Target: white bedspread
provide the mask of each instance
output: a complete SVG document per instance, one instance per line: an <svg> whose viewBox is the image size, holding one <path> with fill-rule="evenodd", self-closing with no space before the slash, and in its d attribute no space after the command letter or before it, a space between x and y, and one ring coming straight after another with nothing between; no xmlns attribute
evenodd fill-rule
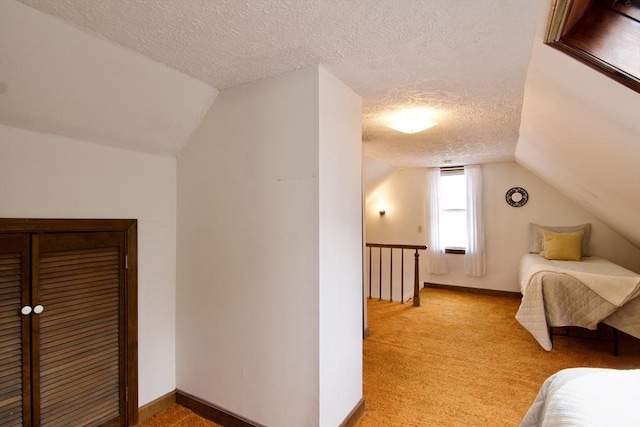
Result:
<svg viewBox="0 0 640 427"><path fill-rule="evenodd" d="M567 274L579 280L603 298L618 307L637 296L640 292L640 275L602 258L596 257L588 257L581 261L560 261L548 260L541 256L534 254L529 254L524 256L521 265L521 287L523 296L533 277L536 273L546 271Z"/></svg>
<svg viewBox="0 0 640 427"><path fill-rule="evenodd" d="M640 426L640 369L630 370L623 370L592 368L573 368L560 371L548 378L543 384L535 400L522 421L521 427L547 427L598 426L635 427Z"/></svg>
<svg viewBox="0 0 640 427"><path fill-rule="evenodd" d="M549 261L536 254L530 254L523 256L520 275L523 298L515 318L528 330L545 350L551 350L552 344L549 334L548 326L577 326L595 330L600 322L607 323L632 335L640 338L640 286L633 284L640 280L640 276L632 272L601 258L593 257L583 262L559 261ZM622 308L601 296L599 292L588 290L593 288L581 285L582 281L570 273L577 270L569 268L572 264L580 264L578 275L584 279L584 273L595 277L597 271L614 273L613 278L623 278L622 284L618 286L616 280L610 281L606 279L599 280L595 287L622 288L613 292L599 289L610 297L614 293L622 302Z"/></svg>

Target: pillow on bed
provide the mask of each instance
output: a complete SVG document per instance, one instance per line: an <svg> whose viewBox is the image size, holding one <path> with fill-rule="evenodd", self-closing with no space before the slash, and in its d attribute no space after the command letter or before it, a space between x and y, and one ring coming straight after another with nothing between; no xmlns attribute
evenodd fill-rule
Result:
<svg viewBox="0 0 640 427"><path fill-rule="evenodd" d="M584 233L582 231L570 233L556 233L549 231L541 231L544 239L544 249L541 254L547 259L552 260L575 261L582 261L581 250L582 242Z"/></svg>
<svg viewBox="0 0 640 427"><path fill-rule="evenodd" d="M542 236L542 231L549 231L557 233L569 233L583 231L583 236L581 246L581 256L585 257L589 255L588 248L591 232L591 224L589 223L573 226L547 226L530 223L530 244L529 253L533 253L540 254L543 250L543 244L544 240Z"/></svg>

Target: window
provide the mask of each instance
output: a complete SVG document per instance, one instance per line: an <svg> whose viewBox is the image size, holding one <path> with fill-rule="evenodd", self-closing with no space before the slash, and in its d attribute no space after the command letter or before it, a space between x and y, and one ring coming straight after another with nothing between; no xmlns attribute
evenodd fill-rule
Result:
<svg viewBox="0 0 640 427"><path fill-rule="evenodd" d="M440 217L439 228L441 244L445 249L445 253L457 253L464 254L467 247L467 201L466 180L463 168L445 168L440 171L439 205L440 209Z"/></svg>
<svg viewBox="0 0 640 427"><path fill-rule="evenodd" d="M480 165L469 165L464 167L452 168L430 168L427 172L427 176L429 195L429 243L427 251L427 272L431 274L446 274L448 271L445 253L463 254L465 274L476 277L486 276L486 258L485 253L482 199L482 169Z"/></svg>
<svg viewBox="0 0 640 427"><path fill-rule="evenodd" d="M640 51L637 47L640 39L640 0L555 0L553 5L552 12L549 20L545 42L630 88L640 93Z"/></svg>

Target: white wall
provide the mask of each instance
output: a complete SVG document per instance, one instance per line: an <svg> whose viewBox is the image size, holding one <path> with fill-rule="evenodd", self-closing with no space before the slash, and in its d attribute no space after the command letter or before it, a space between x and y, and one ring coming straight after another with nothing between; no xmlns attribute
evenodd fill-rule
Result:
<svg viewBox="0 0 640 427"><path fill-rule="evenodd" d="M376 186L374 180L372 186L367 186L365 221L366 225L367 243L419 245L426 245L425 223L426 219L424 212L426 200L426 169L399 169L387 175L385 179ZM393 250L393 272L390 263L391 252L387 249L382 249L382 266L380 266L380 249L371 248L371 263L369 263L369 248L365 255L365 294L369 296L369 268L371 272L371 296L388 299L392 296L394 301L407 300L413 296L414 272L415 259L413 250ZM421 267L425 266L425 251L419 251ZM380 216L378 206L382 202L386 207L385 215ZM392 288L389 287L389 278L392 274ZM404 278L404 292L402 288L402 278ZM382 281L382 292L379 291ZM402 267L404 257L404 272ZM424 274L420 281L424 281Z"/></svg>
<svg viewBox="0 0 640 427"><path fill-rule="evenodd" d="M415 169L397 169L376 187L367 191L366 204L366 213L367 235L368 242L374 243L424 245L426 237L424 226L426 220L424 214L426 199L426 169L417 168ZM386 206L385 215L381 216L378 209L378 203L382 203ZM423 228L419 232L419 227Z"/></svg>
<svg viewBox="0 0 640 427"><path fill-rule="evenodd" d="M521 256L528 252L528 224L532 222L544 225L573 225L590 222L593 226L590 248L593 254L604 257L635 271L640 271L640 251L609 227L574 202L516 163L508 162L482 165L483 173L485 221L485 235L487 255L487 276L479 278L464 275L463 257L459 255L446 255L450 273L443 275L426 274L423 263L421 270L421 281L471 287L519 292L518 267ZM397 237L413 244L423 244L425 237L416 232L418 221L424 216L424 205L415 201L426 196L426 175L424 170L399 171L373 193L378 197L391 197L389 212L382 219L375 211L375 202L371 199L371 207L367 206L367 234L370 241L371 234L385 240ZM529 201L525 206L518 208L511 207L505 201L505 194L508 189L515 186L522 187L528 191ZM401 220L393 221L394 210L405 208L410 212L400 212Z"/></svg>
<svg viewBox="0 0 640 427"><path fill-rule="evenodd" d="M395 169L394 167L382 161L364 155L364 145L363 147L363 152L364 168L366 171L366 180L365 184L366 188L375 188L388 177Z"/></svg>
<svg viewBox="0 0 640 427"><path fill-rule="evenodd" d="M333 131L324 115L336 102L332 97L349 102L338 110L353 119L355 105L344 89L316 67L270 78L221 92L178 159L178 221L177 372L179 389L246 418L266 425L315 426L322 420L344 419L343 407L352 404L354 390L361 385L358 371L342 378L342 391L335 390L336 376L341 370L355 368L361 334L360 298L354 308L350 285L360 292L360 282L350 284L360 273L360 264L349 266L338 284L328 284L341 262L325 252L337 241L351 247L361 234L360 222L351 230L360 203L359 192L350 201L354 186L350 181L336 189L333 174L326 161L335 160L354 169L338 172L338 177L357 177L355 187L359 188L359 164L354 164L349 140L358 132L353 123L339 122ZM329 346L320 353L320 331L332 333L336 327L325 317L333 309L345 330L334 337L323 336ZM326 298L334 286L345 286L346 299L334 304ZM347 399L340 403L323 395L330 390ZM336 366L336 358L351 350L356 351ZM320 395L320 378L324 369L329 376L322 379L323 399ZM346 203L344 211L334 212L338 201ZM337 342L348 345L344 350L331 347ZM357 330L358 345L350 341ZM332 91L320 96L319 87ZM339 223L331 223L339 215ZM340 149L339 142L348 142Z"/></svg>
<svg viewBox="0 0 640 427"><path fill-rule="evenodd" d="M321 67L319 71L320 135L319 145L320 275L319 304L320 326L320 425L328 427L338 426L362 398L362 234L361 109L361 98Z"/></svg>
<svg viewBox="0 0 640 427"><path fill-rule="evenodd" d="M538 26L526 82L519 139L516 151L516 161L536 174L630 240L636 247L640 246L640 94L624 86L557 50L543 44L544 33L552 0L547 0L538 18Z"/></svg>
<svg viewBox="0 0 640 427"><path fill-rule="evenodd" d="M176 158L139 153L121 149L105 147L67 138L0 125L0 216L14 218L138 218L138 298L139 404L143 405L175 389L175 302L176 186Z"/></svg>

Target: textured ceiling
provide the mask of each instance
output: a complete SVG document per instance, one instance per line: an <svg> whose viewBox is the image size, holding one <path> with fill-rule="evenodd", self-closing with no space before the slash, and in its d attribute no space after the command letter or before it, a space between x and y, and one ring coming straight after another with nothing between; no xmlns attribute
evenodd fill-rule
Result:
<svg viewBox="0 0 640 427"><path fill-rule="evenodd" d="M437 166L450 159L450 164L479 163L513 160L519 129L525 77L532 48L538 0L503 1L469 0L465 1L403 0L226 0L19 0L24 4L67 21L88 32L127 48L193 77L217 89L223 89L284 72L320 63L363 97L363 139L366 154L395 166ZM407 106L433 107L439 114L439 125L422 133L404 135L385 127L385 114Z"/></svg>
<svg viewBox="0 0 640 427"><path fill-rule="evenodd" d="M156 62L135 52L86 33L64 22L19 3L0 0L0 123L37 132L59 135L82 141L139 151L174 156L189 139L203 114L214 100L218 92L208 85L192 77Z"/></svg>

